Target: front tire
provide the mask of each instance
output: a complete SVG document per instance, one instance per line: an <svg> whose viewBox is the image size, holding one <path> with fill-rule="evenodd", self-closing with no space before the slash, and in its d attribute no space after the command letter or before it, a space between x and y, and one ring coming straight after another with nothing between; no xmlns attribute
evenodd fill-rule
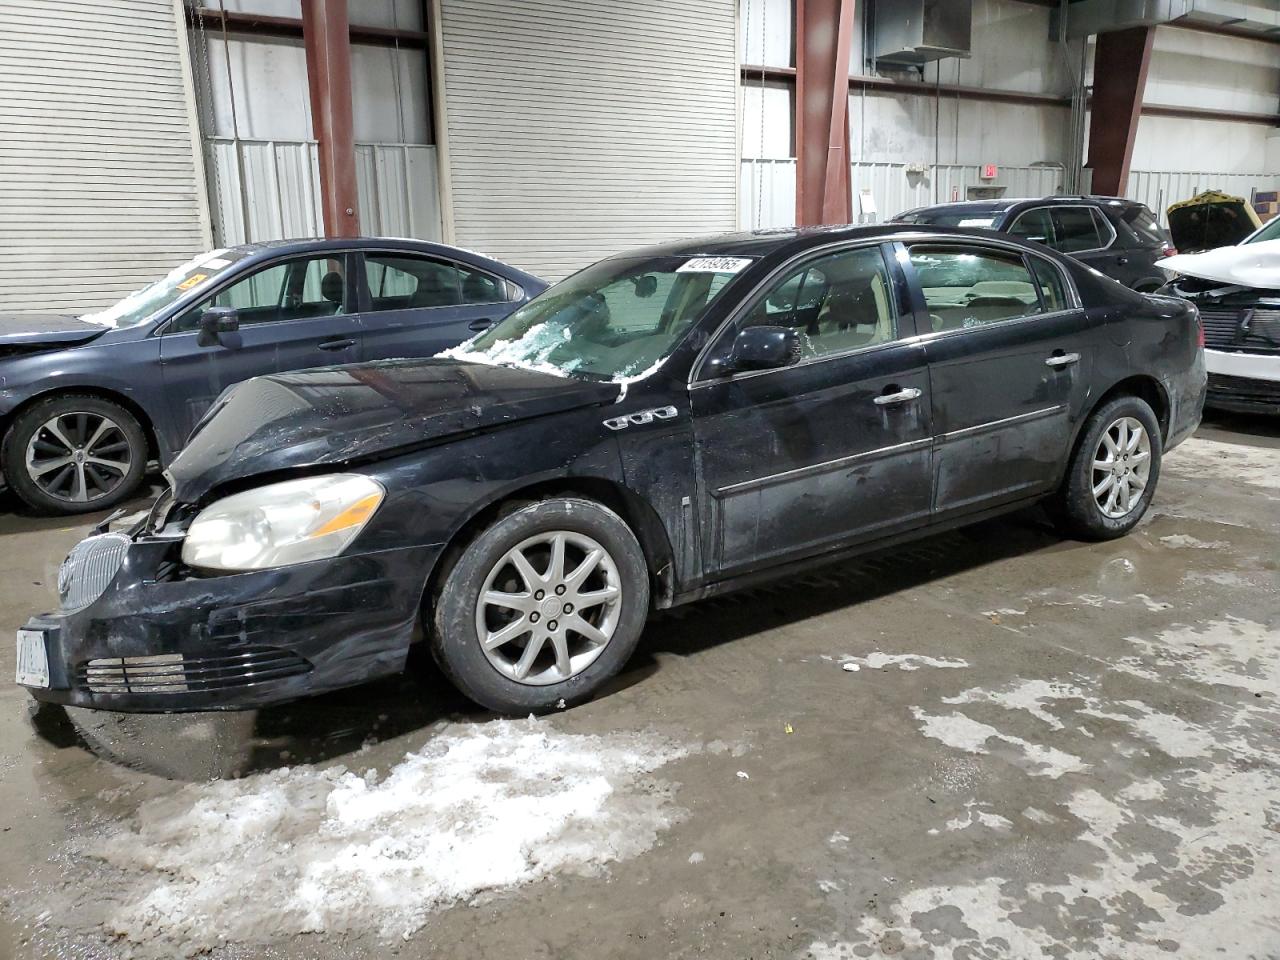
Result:
<svg viewBox="0 0 1280 960"><path fill-rule="evenodd" d="M649 576L642 549L628 525L614 511L587 499L565 497L538 501L517 508L494 521L461 551L440 581L434 605L430 643L435 658L451 681L470 699L499 713L521 715L586 701L627 663L640 637L649 611Z"/></svg>
<svg viewBox="0 0 1280 960"><path fill-rule="evenodd" d="M1139 397L1123 396L1109 401L1092 414L1084 428L1053 510L1060 528L1067 536L1088 540L1107 540L1124 536L1137 525L1151 502L1158 480L1162 457L1162 441L1158 421L1150 406Z"/></svg>
<svg viewBox="0 0 1280 960"><path fill-rule="evenodd" d="M144 430L134 415L118 404L95 396L68 394L37 402L15 418L0 447L0 458L7 483L25 504L43 514L70 515L112 508L134 494L144 478L148 459L148 444Z"/></svg>

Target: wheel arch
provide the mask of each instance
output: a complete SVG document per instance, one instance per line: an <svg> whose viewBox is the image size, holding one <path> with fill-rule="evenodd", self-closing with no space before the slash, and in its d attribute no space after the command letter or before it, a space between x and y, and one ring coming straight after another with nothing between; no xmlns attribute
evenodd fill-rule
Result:
<svg viewBox="0 0 1280 960"><path fill-rule="evenodd" d="M66 396L87 396L117 404L136 418L147 440L149 457L160 458L162 453L159 437L151 418L140 404L123 393L108 388L88 385L55 385L26 398L0 418L0 441L7 439L14 421L29 409L42 402Z"/></svg>
<svg viewBox="0 0 1280 960"><path fill-rule="evenodd" d="M1076 456L1084 435L1086 426L1095 413L1105 404L1119 396L1135 396L1147 402L1155 414L1160 428L1162 446L1167 440L1171 427L1171 401L1163 384L1156 378L1150 375L1138 374L1120 380L1100 394L1077 423L1068 454L1064 462L1062 483L1066 483L1066 472Z"/></svg>
<svg viewBox="0 0 1280 960"><path fill-rule="evenodd" d="M592 500L616 512L638 538L649 571L651 603L658 608L670 606L675 594L674 555L666 530L655 510L638 495L617 481L599 477L562 477L538 481L505 491L474 510L452 535L429 575L423 597L424 604L433 601L441 588L445 575L460 554L482 529L505 514L528 502L566 496Z"/></svg>

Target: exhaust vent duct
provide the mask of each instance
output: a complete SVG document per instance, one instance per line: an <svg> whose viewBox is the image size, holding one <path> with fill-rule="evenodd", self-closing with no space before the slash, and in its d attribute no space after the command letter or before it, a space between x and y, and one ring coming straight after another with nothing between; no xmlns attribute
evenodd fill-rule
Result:
<svg viewBox="0 0 1280 960"><path fill-rule="evenodd" d="M1280 35L1280 11L1229 0L1080 0L1069 5L1066 12L1068 37L1078 37L1128 28L1182 23L1195 25L1226 26L1240 32L1256 33L1261 37L1274 37Z"/></svg>
<svg viewBox="0 0 1280 960"><path fill-rule="evenodd" d="M969 58L971 49L972 3L968 0L873 0L873 58L878 65L918 66L929 62L952 57Z"/></svg>

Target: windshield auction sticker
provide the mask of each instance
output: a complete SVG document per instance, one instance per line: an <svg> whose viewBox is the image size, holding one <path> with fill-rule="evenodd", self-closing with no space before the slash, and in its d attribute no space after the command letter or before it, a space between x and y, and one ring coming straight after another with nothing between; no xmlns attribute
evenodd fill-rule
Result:
<svg viewBox="0 0 1280 960"><path fill-rule="evenodd" d="M208 274L198 273L192 275L177 285L177 289L185 291L192 288L207 278Z"/></svg>
<svg viewBox="0 0 1280 960"><path fill-rule="evenodd" d="M676 273L695 272L728 273L736 274L740 272L752 263L751 258L723 257L702 257L690 259L677 268Z"/></svg>

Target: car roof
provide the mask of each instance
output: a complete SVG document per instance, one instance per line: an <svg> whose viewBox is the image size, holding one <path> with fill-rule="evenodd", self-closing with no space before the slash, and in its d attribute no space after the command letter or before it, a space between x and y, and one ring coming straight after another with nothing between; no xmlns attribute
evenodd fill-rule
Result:
<svg viewBox="0 0 1280 960"><path fill-rule="evenodd" d="M994 214L1008 212L1017 207L1068 205L1084 203L1102 206L1123 207L1142 206L1141 202L1128 198L1105 195L1053 195L1042 197L1019 197L964 201L924 206L902 212L916 214L926 211L933 213L979 214Z"/></svg>
<svg viewBox="0 0 1280 960"><path fill-rule="evenodd" d="M1014 238L990 230L896 223L882 223L870 225L848 225L743 231L682 240L625 251L610 258L725 256L763 258L775 254L790 255L810 248L844 240L890 240L896 236L925 233L929 235L967 237L977 240L999 239L1002 243L1019 242Z"/></svg>
<svg viewBox="0 0 1280 960"><path fill-rule="evenodd" d="M468 261L513 279L525 278L539 280L531 274L478 252L446 244L413 238L370 236L324 238L314 237L261 241L231 246L226 249L243 252L246 256L256 259L266 256L313 253L331 250L373 249L395 249Z"/></svg>

